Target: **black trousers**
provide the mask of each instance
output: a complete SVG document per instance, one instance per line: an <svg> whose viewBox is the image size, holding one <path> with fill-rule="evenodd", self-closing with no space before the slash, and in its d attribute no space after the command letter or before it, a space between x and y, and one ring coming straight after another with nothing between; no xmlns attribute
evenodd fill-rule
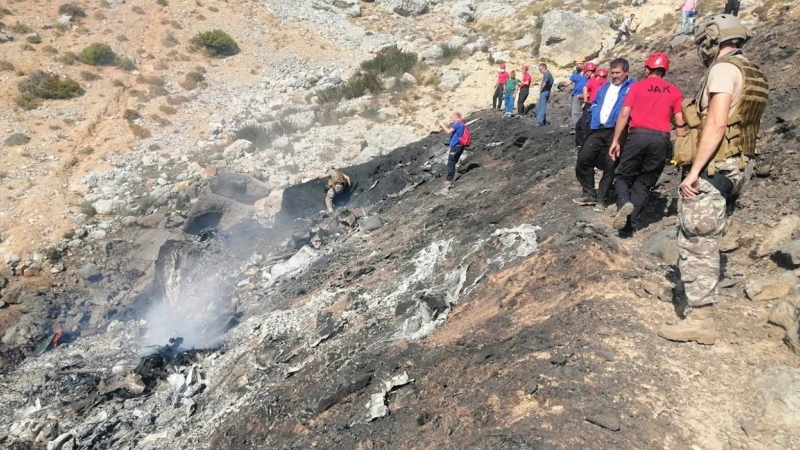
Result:
<svg viewBox="0 0 800 450"><path fill-rule="evenodd" d="M581 116L575 125L575 142L578 147L582 146L590 130L591 122L590 104L586 103L583 110Z"/></svg>
<svg viewBox="0 0 800 450"><path fill-rule="evenodd" d="M494 93L492 102L493 108L502 109L502 105L504 92L504 87L501 85L497 85Z"/></svg>
<svg viewBox="0 0 800 450"><path fill-rule="evenodd" d="M630 202L635 206L631 216L631 223L635 228L639 228L641 224L641 214L648 201L650 192L655 185L665 166L671 145L668 133L647 129L635 128L630 131L622 146L622 150L616 170L614 184L618 197L617 203L618 207Z"/></svg>
<svg viewBox="0 0 800 450"><path fill-rule="evenodd" d="M740 4L740 0L727 0L724 10L724 14L731 14L735 16L739 16L738 15Z"/></svg>
<svg viewBox="0 0 800 450"><path fill-rule="evenodd" d="M529 87L522 87L519 91L517 106L519 116L520 115L524 115L526 111L525 110L525 106L524 104L529 94Z"/></svg>
<svg viewBox="0 0 800 450"><path fill-rule="evenodd" d="M583 191L584 196L596 199L597 205L605 205L608 200L608 195L613 185L615 171L617 164L608 154L613 138L614 131L613 127L589 131L578 154L575 172ZM595 168L602 170L603 174L600 180L599 189L595 191Z"/></svg>
<svg viewBox="0 0 800 450"><path fill-rule="evenodd" d="M464 147L457 145L451 147L448 156L447 170L447 174L446 181L453 181L456 169L456 166L463 152Z"/></svg>

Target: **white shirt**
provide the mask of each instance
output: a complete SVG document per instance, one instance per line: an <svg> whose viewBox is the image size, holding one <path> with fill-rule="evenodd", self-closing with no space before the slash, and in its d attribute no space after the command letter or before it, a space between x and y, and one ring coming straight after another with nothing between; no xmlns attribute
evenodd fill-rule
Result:
<svg viewBox="0 0 800 450"><path fill-rule="evenodd" d="M619 31L626 32L627 32L629 28L632 24L632 19L629 17L625 19L624 20L622 24L619 28Z"/></svg>
<svg viewBox="0 0 800 450"><path fill-rule="evenodd" d="M603 101L600 112L600 123L605 124L608 120L616 103L620 93L622 85L616 86L618 85L610 84Z"/></svg>

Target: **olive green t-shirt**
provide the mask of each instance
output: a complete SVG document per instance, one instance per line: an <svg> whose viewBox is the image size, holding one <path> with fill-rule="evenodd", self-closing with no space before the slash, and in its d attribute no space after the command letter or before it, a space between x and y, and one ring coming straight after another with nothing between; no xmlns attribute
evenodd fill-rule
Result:
<svg viewBox="0 0 800 450"><path fill-rule="evenodd" d="M516 88L520 82L520 81L515 78L510 78L506 81L505 86L505 90L503 91L507 94L512 94L515 92Z"/></svg>

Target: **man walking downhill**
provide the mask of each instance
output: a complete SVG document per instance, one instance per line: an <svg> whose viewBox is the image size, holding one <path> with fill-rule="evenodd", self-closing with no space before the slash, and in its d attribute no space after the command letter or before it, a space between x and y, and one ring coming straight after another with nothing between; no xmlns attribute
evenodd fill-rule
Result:
<svg viewBox="0 0 800 450"><path fill-rule="evenodd" d="M499 66L499 70L492 102L494 108L501 110L502 106L503 97L504 93L505 83L508 79L509 75L506 71L506 67L504 63L500 63Z"/></svg>
<svg viewBox="0 0 800 450"><path fill-rule="evenodd" d="M540 89L539 101L537 107L537 124L541 126L547 124L547 107L554 82L554 78L548 69L546 64L542 63L539 66L539 71L543 76Z"/></svg>
<svg viewBox="0 0 800 450"><path fill-rule="evenodd" d="M680 256L679 269L688 302L684 320L676 325L663 328L658 332L661 337L674 341L693 341L709 345L714 344L717 335L714 318L720 272L719 240L727 227L727 218L744 186L752 174L757 153L756 138L768 99L769 85L762 71L742 54L742 48L749 38L749 32L736 17L729 15L714 15L703 20L694 30L694 39L704 64L708 69L693 107L684 102L686 119L693 119L698 111L699 139L692 157L677 162L683 165L684 178L680 186L678 243Z"/></svg>
<svg viewBox="0 0 800 450"><path fill-rule="evenodd" d="M634 80L628 77L629 65L627 60L620 58L611 61L611 83L604 84L599 90L593 100L590 110L591 119L589 132L578 155L575 173L583 191L583 196L572 201L581 206L596 205L594 210L600 212L604 211L610 189L613 184L616 161L611 158L608 152L613 140L615 125L623 107L623 103ZM602 170L603 174L599 183L599 189L595 191L595 168ZM624 142L626 130L620 138Z"/></svg>
<svg viewBox="0 0 800 450"><path fill-rule="evenodd" d="M514 100L518 90L520 81L516 79L516 72L512 70L508 78L505 83L504 97L505 111L505 116L510 118L513 114L515 101Z"/></svg>
<svg viewBox="0 0 800 450"><path fill-rule="evenodd" d="M622 230L629 222L635 232L642 227L641 216L649 197L650 191L655 185L664 167L671 147L670 134L673 117L677 125L685 125L681 110L682 94L678 87L664 80L669 64L667 55L663 53L653 53L645 63L645 79L634 84L629 90L616 125L612 144L608 154L615 160L619 158L614 184L618 197L617 204L618 210L613 222L614 229ZM623 142L623 133L629 124L628 137Z"/></svg>
<svg viewBox="0 0 800 450"><path fill-rule="evenodd" d="M440 122L441 129L450 135L449 144L450 149L448 154L447 173L445 183L448 188L451 186L455 176L456 166L463 152L464 148L461 143L461 139L464 134L466 125L459 111L453 111L450 117L451 123Z"/></svg>
<svg viewBox="0 0 800 450"><path fill-rule="evenodd" d="M681 12L680 33L686 35L692 34L697 5L697 0L683 0L682 5L677 11Z"/></svg>
<svg viewBox="0 0 800 450"><path fill-rule="evenodd" d="M522 72L523 72L521 81L519 85L519 91L517 103L518 105L518 114L522 116L525 114L525 106L524 104L529 94L529 90L531 83L531 76L529 73L529 66L525 64L522 68Z"/></svg>
<svg viewBox="0 0 800 450"><path fill-rule="evenodd" d="M618 45L622 40L623 35L628 41L630 38L630 34L633 30L633 22L635 18L635 14L631 14L628 18L624 19L622 23L618 29L618 35L615 41L614 45Z"/></svg>

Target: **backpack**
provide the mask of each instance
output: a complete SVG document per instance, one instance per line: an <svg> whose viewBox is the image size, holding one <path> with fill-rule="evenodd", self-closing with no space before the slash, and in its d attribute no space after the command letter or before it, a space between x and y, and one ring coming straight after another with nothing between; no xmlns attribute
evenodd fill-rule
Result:
<svg viewBox="0 0 800 450"><path fill-rule="evenodd" d="M469 130L466 125L462 120L461 122L463 125L463 132L458 142L460 146L465 147L469 147L471 144L471 135Z"/></svg>

